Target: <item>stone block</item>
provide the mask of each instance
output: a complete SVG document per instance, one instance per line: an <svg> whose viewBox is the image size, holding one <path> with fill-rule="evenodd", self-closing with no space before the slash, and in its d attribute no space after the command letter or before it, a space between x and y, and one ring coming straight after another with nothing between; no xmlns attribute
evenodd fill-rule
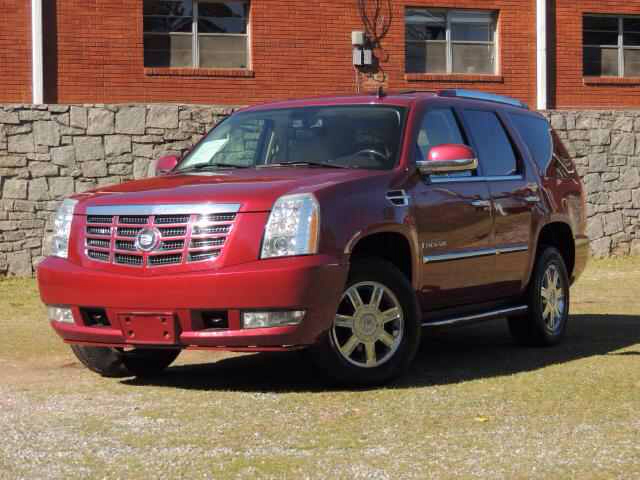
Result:
<svg viewBox="0 0 640 480"><path fill-rule="evenodd" d="M104 137L105 145L105 154L108 156L117 156L121 155L125 153L130 153L132 148L131 145L131 137L124 135L112 135Z"/></svg>
<svg viewBox="0 0 640 480"><path fill-rule="evenodd" d="M37 178L29 181L29 197L28 195L29 200L38 201L45 200L49 200L47 179L43 178Z"/></svg>
<svg viewBox="0 0 640 480"><path fill-rule="evenodd" d="M83 176L89 178L94 178L103 177L107 176L107 167L104 161L96 160L98 161L87 161L82 163L81 166Z"/></svg>
<svg viewBox="0 0 640 480"><path fill-rule="evenodd" d="M54 164L46 162L31 162L29 165L29 169L32 177L46 177L57 176L59 172L59 168Z"/></svg>
<svg viewBox="0 0 640 480"><path fill-rule="evenodd" d="M84 107L75 106L71 106L70 111L70 126L82 129L87 129L87 109Z"/></svg>
<svg viewBox="0 0 640 480"><path fill-rule="evenodd" d="M30 153L35 151L34 137L32 133L28 133L26 134L19 134L8 137L8 151L11 153Z"/></svg>
<svg viewBox="0 0 640 480"><path fill-rule="evenodd" d="M7 258L8 267L7 271L9 275L22 277L31 276L33 272L30 252L26 250L14 252Z"/></svg>
<svg viewBox="0 0 640 480"><path fill-rule="evenodd" d="M74 164L76 160L75 153L75 148L72 146L63 146L50 149L51 158L52 162L57 165L62 166L68 167Z"/></svg>
<svg viewBox="0 0 640 480"><path fill-rule="evenodd" d="M88 120L87 135L98 135L113 134L115 127L115 116L113 112L103 108L90 108L88 114Z"/></svg>
<svg viewBox="0 0 640 480"><path fill-rule="evenodd" d="M635 149L635 135L628 133L622 133L620 134L615 134L612 136L611 147L611 151L613 154L626 155L634 155Z"/></svg>
<svg viewBox="0 0 640 480"><path fill-rule="evenodd" d="M27 181L20 179L9 179L4 182L3 193L3 198L10 199L27 199Z"/></svg>
<svg viewBox="0 0 640 480"><path fill-rule="evenodd" d="M49 179L49 193L52 198L61 198L66 197L74 193L74 182L73 178L65 177L60 177L58 178L53 178Z"/></svg>
<svg viewBox="0 0 640 480"><path fill-rule="evenodd" d="M146 111L145 107L121 107L116 114L115 121L115 129L116 133L132 134L137 135L144 135L146 127L145 123L146 115Z"/></svg>
<svg viewBox="0 0 640 480"><path fill-rule="evenodd" d="M152 105L149 109L147 119L147 127L153 128L172 129L178 128L179 121L178 110L178 106L168 105Z"/></svg>
<svg viewBox="0 0 640 480"><path fill-rule="evenodd" d="M86 161L103 159L105 155L102 138L96 137L76 137L74 140L74 144L76 161L82 162Z"/></svg>

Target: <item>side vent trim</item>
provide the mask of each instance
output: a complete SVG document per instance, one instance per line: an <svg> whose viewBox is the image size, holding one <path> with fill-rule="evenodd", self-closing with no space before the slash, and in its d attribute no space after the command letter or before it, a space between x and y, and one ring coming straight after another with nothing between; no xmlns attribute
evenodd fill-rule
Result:
<svg viewBox="0 0 640 480"><path fill-rule="evenodd" d="M391 190L386 193L386 198L392 205L397 206L409 206L409 196L407 195L405 190Z"/></svg>

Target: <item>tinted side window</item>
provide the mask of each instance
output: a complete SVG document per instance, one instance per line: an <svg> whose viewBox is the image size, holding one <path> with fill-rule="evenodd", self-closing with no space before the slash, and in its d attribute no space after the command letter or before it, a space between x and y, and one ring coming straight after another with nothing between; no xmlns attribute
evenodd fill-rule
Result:
<svg viewBox="0 0 640 480"><path fill-rule="evenodd" d="M550 133L550 128L548 122L544 119L527 115L511 114L510 117L514 125L527 146L534 160L542 172L545 172L552 157L552 145Z"/></svg>
<svg viewBox="0 0 640 480"><path fill-rule="evenodd" d="M431 148L442 144L465 144L465 143L453 113L450 109L434 109L428 111L424 116L418 136L417 143L421 159L425 158Z"/></svg>
<svg viewBox="0 0 640 480"><path fill-rule="evenodd" d="M489 176L503 176L517 174L517 159L512 145L498 117L494 112L483 111L468 110L464 112L464 117L469 126L476 145L478 149L479 160L483 168L484 175Z"/></svg>

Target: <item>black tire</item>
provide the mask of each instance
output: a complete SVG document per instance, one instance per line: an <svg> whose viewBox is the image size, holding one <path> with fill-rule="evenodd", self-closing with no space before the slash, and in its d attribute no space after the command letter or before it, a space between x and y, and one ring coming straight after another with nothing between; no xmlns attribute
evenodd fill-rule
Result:
<svg viewBox="0 0 640 480"><path fill-rule="evenodd" d="M378 340L373 341L374 358L379 350L386 351L379 365L369 367L359 366L346 359L340 351L340 340L336 331L339 327L333 327L322 335L319 341L310 350L314 362L328 377L341 384L360 386L373 386L385 383L403 374L409 367L414 358L420 343L421 331L419 311L415 294L411 285L404 275L392 264L379 259L363 259L352 263L343 298L351 287L367 289L366 285L357 287L368 282L386 287L379 305L378 312L382 312L383 304L396 300L402 316L388 323L400 322L402 326L390 337L395 339L394 349ZM395 327L377 320L376 329L382 335L381 329L390 329ZM366 344L361 343L353 351L353 355L361 345L365 358L369 355ZM374 291L373 287L366 307L372 307ZM355 330L347 331L347 337L356 336ZM337 308L339 312L342 307L344 299ZM373 321L367 325L374 325ZM391 312L392 307L386 311Z"/></svg>
<svg viewBox="0 0 640 480"><path fill-rule="evenodd" d="M555 247L541 247L527 292L528 311L526 315L508 318L508 324L511 335L519 344L538 347L551 346L560 343L565 337L569 314L570 294L570 285L566 266L563 257ZM546 282L545 277L549 271L558 273L557 284L562 292L564 299L561 307L558 303L558 316L551 317L552 313L546 311L548 301L542 296L543 288ZM552 306L558 302L553 301ZM554 299L560 297L556 295Z"/></svg>
<svg viewBox="0 0 640 480"><path fill-rule="evenodd" d="M123 351L118 349L101 347L90 347L78 345L71 345L71 349L80 362L90 370L104 377L119 378L133 376L143 377L157 375L166 369L177 357L180 353L180 349L136 349L129 351Z"/></svg>

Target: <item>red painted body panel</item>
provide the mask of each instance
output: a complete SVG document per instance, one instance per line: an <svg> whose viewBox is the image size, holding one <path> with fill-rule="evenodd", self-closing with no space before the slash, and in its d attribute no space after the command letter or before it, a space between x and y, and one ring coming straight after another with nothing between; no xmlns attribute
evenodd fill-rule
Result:
<svg viewBox="0 0 640 480"><path fill-rule="evenodd" d="M486 103L421 94L378 97L364 96L287 102L252 107L250 111L320 105L373 104L398 105L408 108L400 158L396 167L389 171L288 167L254 168L192 174L170 174L75 195L79 202L70 237L69 259L48 257L37 267L41 298L45 304L72 306L76 324L51 323L53 327L66 342L94 345L124 346L150 342L165 346L171 342L158 339L165 333L155 321L161 316L175 318L174 331L167 332L174 344L182 348L223 348L235 350L270 350L311 345L330 328L349 271L349 256L361 241L380 233L394 233L406 239L411 256L411 282L426 314L439 309L520 295L525 291L534 265L538 236L546 224L557 222L570 226L575 242L576 259L572 275L575 279L584 269L588 253L585 231L583 187L576 175L560 179L556 172L538 172L517 134L513 139L522 154L522 178L511 181L450 182L438 185L421 176L414 166L415 141L426 105L458 109L467 106L486 107ZM82 231L88 207L110 205L195 204L238 204L240 208L221 254L215 261L150 268L134 268L95 261L85 257ZM280 195L313 192L320 207L320 245L318 255L260 260L261 243L270 210ZM250 330L241 328L241 311L305 309L307 314L300 326ZM461 262L423 263L423 256L464 252L516 245L526 245L527 249L503 256L480 256ZM228 313L228 330L208 330L194 317L194 310L220 310ZM83 324L80 307L104 308L111 322L111 327L88 327ZM136 314L155 319L130 338L121 319ZM407 205L395 205L386 196L389 191L403 191L409 200ZM541 201L532 207L525 199L532 194L531 184L538 185ZM472 206L477 199L500 207L481 210Z"/></svg>

